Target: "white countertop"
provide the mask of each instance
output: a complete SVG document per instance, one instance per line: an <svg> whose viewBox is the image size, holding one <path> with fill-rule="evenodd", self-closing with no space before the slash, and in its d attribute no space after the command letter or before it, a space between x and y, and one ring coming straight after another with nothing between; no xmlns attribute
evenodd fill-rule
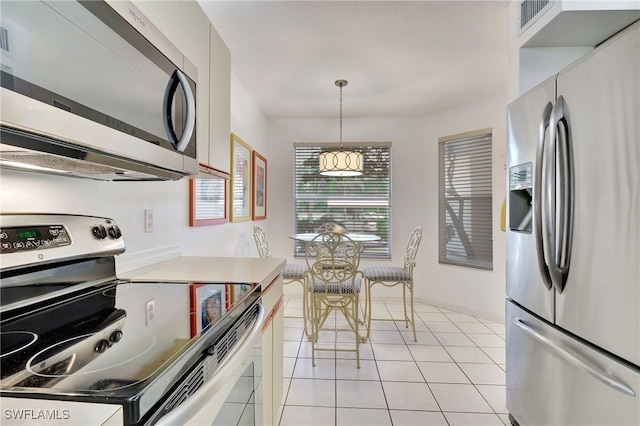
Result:
<svg viewBox="0 0 640 426"><path fill-rule="evenodd" d="M273 279L279 274L286 264L286 260L279 258L231 257L187 256L182 256L157 263L141 268L128 271L118 275L119 278L142 282L213 282L258 283Z"/></svg>

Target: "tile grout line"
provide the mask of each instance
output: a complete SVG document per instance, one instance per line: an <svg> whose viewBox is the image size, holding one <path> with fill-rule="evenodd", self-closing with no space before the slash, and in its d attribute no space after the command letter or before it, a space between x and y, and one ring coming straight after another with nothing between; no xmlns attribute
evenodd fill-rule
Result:
<svg viewBox="0 0 640 426"><path fill-rule="evenodd" d="M457 323L443 312L439 310L447 319L447 321L453 324L459 332L473 343L473 346L464 346L448 345L454 347L466 347L478 349L490 360L490 363L471 362L467 363L457 361L451 354L447 348L443 343L435 334L419 313L417 313L421 324L425 327L428 332L433 335L438 344L433 346L442 348L452 359L453 362L460 370L491 410L491 414L498 417L502 423L504 420L500 415L506 413L499 413L490 403L483 393L478 389L479 383L474 383L469 375L461 366L461 364L466 364L489 365L496 366L504 371L498 362L469 336L469 334L484 334L498 337L504 341L504 338L496 331L492 328L486 327L491 331L487 333L468 333L461 329ZM399 327L398 322L402 322L403 320L392 321L396 329L388 331L398 332L402 340L402 347L406 349L410 355L412 362L420 372L423 379L423 383L427 384L433 398L439 410L445 421L449 424L450 422L442 408L439 401L435 397L429 383L424 375L423 371L419 368L417 360L402 332ZM385 401L386 409L392 425L393 423L389 401L382 380L379 363L382 360L378 359L374 350L372 342L370 338L367 342L371 349L372 359L375 365L377 375ZM338 380L343 380L338 377L338 363L340 359L336 353L333 358L334 366L334 421L337 426L338 422ZM292 382L295 370L300 365L302 345L304 339L303 335L300 340L298 349L291 373L290 383L287 392L287 396L284 401L280 422L282 421ZM383 302L391 318L393 318L392 312L386 302ZM449 413L475 413L475 411L452 411ZM505 387L504 385L487 383L487 386ZM475 323L483 323L478 318L472 317ZM481 411L477 414L490 414ZM355 381L360 381L360 379L351 379ZM407 410L410 411L422 411L420 410Z"/></svg>

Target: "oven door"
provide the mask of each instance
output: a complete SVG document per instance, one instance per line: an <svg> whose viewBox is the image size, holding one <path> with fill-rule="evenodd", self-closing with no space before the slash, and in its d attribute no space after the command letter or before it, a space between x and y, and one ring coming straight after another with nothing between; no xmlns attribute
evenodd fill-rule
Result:
<svg viewBox="0 0 640 426"><path fill-rule="evenodd" d="M183 402L153 423L157 425L201 425L205 424L218 425L257 425L261 424L262 403L258 389L262 384L262 363L261 332L265 317L262 305L258 303L258 313L253 323L232 348L221 364L217 365L211 375L209 380ZM183 386L188 386L188 381L185 382Z"/></svg>

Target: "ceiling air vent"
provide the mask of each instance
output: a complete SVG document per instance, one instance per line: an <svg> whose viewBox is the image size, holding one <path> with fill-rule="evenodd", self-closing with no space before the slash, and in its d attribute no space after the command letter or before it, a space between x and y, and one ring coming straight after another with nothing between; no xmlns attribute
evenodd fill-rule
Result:
<svg viewBox="0 0 640 426"><path fill-rule="evenodd" d="M541 14L550 3L550 0L524 0L520 5L520 30L524 29L534 18Z"/></svg>

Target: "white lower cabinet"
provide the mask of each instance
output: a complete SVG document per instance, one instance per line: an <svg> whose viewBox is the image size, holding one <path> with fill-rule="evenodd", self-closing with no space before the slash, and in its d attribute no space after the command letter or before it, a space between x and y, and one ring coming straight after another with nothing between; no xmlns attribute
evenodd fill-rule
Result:
<svg viewBox="0 0 640 426"><path fill-rule="evenodd" d="M279 276L263 290L262 301L267 317L262 332L262 387L260 388L263 406L261 424L266 425L277 425L280 414L283 391L283 338L284 298L282 288L282 277Z"/></svg>

